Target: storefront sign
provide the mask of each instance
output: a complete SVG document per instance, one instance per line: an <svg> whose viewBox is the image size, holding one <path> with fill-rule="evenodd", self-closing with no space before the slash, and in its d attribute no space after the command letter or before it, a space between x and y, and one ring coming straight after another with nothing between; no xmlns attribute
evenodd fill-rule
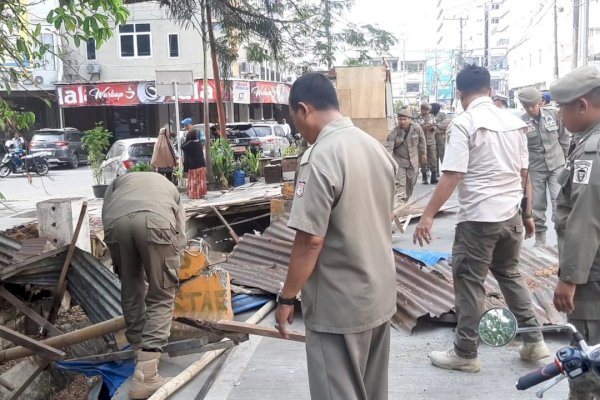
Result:
<svg viewBox="0 0 600 400"><path fill-rule="evenodd" d="M234 103L245 104L250 104L250 82L246 81L232 81L232 99Z"/></svg>
<svg viewBox="0 0 600 400"><path fill-rule="evenodd" d="M251 88L251 94L250 99L251 103L274 104L288 104L290 90L290 86L286 84L271 82L253 81L250 82Z"/></svg>
<svg viewBox="0 0 600 400"><path fill-rule="evenodd" d="M154 81L145 81L143 82L113 83L86 84L57 86L57 96L60 107L105 106L134 106L140 104L160 104L173 103L174 99L170 96L158 96ZM257 103L267 104L288 104L290 86L285 84L257 81L234 81L223 89L223 101L243 104ZM179 102L184 103L195 103L204 101L204 89L203 80L199 79L194 82L194 92L192 96L179 96ZM208 80L207 95L209 102L214 102L216 97L216 88L213 80Z"/></svg>

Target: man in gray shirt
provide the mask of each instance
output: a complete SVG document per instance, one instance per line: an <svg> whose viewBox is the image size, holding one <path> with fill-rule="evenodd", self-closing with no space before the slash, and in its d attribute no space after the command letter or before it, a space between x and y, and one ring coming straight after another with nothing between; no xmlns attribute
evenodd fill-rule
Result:
<svg viewBox="0 0 600 400"><path fill-rule="evenodd" d="M388 396L388 370L390 343L390 320L396 311L396 282L390 225L393 210L396 164L381 143L353 125L352 121L340 114L337 96L332 84L324 75L312 73L301 76L292 86L289 101L293 123L311 146L302 157L291 214L288 225L296 231L288 273L278 300L276 327L283 336L287 336L286 323L292 323L294 312L294 300L302 289L302 308L306 331L306 350L311 397L315 400L349 399L362 400L386 400Z"/></svg>
<svg viewBox="0 0 600 400"><path fill-rule="evenodd" d="M519 94L519 99L525 110L522 119L528 124L527 139L529 158L529 174L533 192L533 216L535 224L535 246L545 246L547 229L546 222L547 198L549 191L551 200L553 219L555 210L555 202L560 186L557 179L563 169L570 142L569 134L564 128L560 119L558 109L542 106L543 99L542 92L534 88L525 88Z"/></svg>

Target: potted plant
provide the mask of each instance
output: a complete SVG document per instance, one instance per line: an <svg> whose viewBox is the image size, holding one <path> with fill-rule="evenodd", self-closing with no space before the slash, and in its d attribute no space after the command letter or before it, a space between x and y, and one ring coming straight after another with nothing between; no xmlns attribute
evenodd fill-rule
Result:
<svg viewBox="0 0 600 400"><path fill-rule="evenodd" d="M260 174L260 159L257 153L247 150L246 154L243 157L244 162L243 163L243 167L246 174L249 178L251 182L256 182Z"/></svg>
<svg viewBox="0 0 600 400"><path fill-rule="evenodd" d="M107 187L102 178L101 164L105 158L105 151L109 146L112 133L104 128L102 122L97 122L95 128L85 131L82 139L83 147L87 151L89 164L92 171L94 184L93 186L94 195L98 198L102 198Z"/></svg>
<svg viewBox="0 0 600 400"><path fill-rule="evenodd" d="M234 152L225 138L219 138L211 144L211 158L214 178L216 182L220 184L223 189L229 187L233 180L233 176L236 166Z"/></svg>

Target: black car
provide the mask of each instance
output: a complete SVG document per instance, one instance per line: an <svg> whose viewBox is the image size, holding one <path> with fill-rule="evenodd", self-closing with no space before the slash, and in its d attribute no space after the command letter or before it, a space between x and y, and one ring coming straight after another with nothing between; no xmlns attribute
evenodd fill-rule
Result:
<svg viewBox="0 0 600 400"><path fill-rule="evenodd" d="M65 164L72 168L77 168L81 162L87 161L87 154L82 145L82 141L83 134L76 128L46 128L35 131L30 143L29 148L31 154L38 152L48 152L48 162L58 164Z"/></svg>
<svg viewBox="0 0 600 400"><path fill-rule="evenodd" d="M248 149L254 153L262 153L262 144L259 138L259 136L252 124L248 123L231 123L226 125L227 131L227 139L235 154L237 156L245 154Z"/></svg>

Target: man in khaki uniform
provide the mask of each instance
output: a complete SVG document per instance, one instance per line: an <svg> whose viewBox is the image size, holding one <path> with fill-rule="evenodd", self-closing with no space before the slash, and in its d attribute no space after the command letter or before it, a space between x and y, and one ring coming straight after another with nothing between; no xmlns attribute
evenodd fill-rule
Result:
<svg viewBox="0 0 600 400"><path fill-rule="evenodd" d="M430 113L431 109L431 105L428 103L422 103L420 109L420 114L417 118L417 121L420 125L425 135L426 141L426 153L420 154L421 164L421 171L423 180L423 184L428 184L428 170L431 174L431 184L435 184L438 182L437 177L437 156L435 132L435 117Z"/></svg>
<svg viewBox="0 0 600 400"><path fill-rule="evenodd" d="M431 113L434 117L434 128L436 148L437 161L436 168L437 174L439 177L439 166L443 160L445 151L445 146L447 138L446 133L450 120L447 116L441 109L441 105L438 103L431 103Z"/></svg>
<svg viewBox="0 0 600 400"><path fill-rule="evenodd" d="M400 110L397 115L398 124L389 134L386 143L386 148L392 155L398 166L398 173L396 177L396 196L402 196L401 200L406 201L411 197L418 176L419 158L419 154L425 155L426 144L424 134L420 126L412 122L412 114L407 110Z"/></svg>
<svg viewBox="0 0 600 400"><path fill-rule="evenodd" d="M549 92L560 105L560 111L564 125L573 135L575 147L569 156L565 168L559 177L560 188L556 202L555 225L558 237L559 257L559 281L554 296L554 304L558 310L567 313L568 322L574 325L584 336L590 346L600 343L600 236L600 214L598 210L600 202L600 71L594 66L584 66L567 74L552 85ZM570 400L585 400L600 399L600 384L597 377L590 375L570 382Z"/></svg>
<svg viewBox="0 0 600 400"><path fill-rule="evenodd" d="M459 213L452 253L453 279L457 317L456 335L453 348L446 351L434 351L428 356L435 367L478 373L480 366L477 350L479 342L478 322L485 309L485 280L489 270L494 275L510 310L515 314L520 325L540 326L535 317L530 294L524 278L517 270L524 226L528 236L532 235L534 228L528 204L522 215L519 210L527 175L528 160L525 133L526 124L505 110L496 107L489 96L491 91L490 74L486 69L472 65L465 68L457 75L456 82L464 112L456 117L450 126L449 138L442 167L443 175L416 228L413 240L423 246L423 241L430 243L433 217L458 186ZM550 353L540 332L521 334L524 342L520 350L520 359L532 361L547 357Z"/></svg>
<svg viewBox="0 0 600 400"><path fill-rule="evenodd" d="M388 370L390 343L390 320L396 311L396 282L390 228L393 206L396 165L382 144L353 125L351 119L341 116L335 88L322 74L308 73L296 80L291 90L289 100L293 123L311 145L303 156L288 226L296 230L288 273L278 300L276 327L283 336L287 335L286 323L292 323L294 312L294 299L302 290L302 309L306 330L306 349L311 398L315 400L386 400L388 396Z"/></svg>
<svg viewBox="0 0 600 400"><path fill-rule="evenodd" d="M548 191L550 195L553 216L555 211L555 200L559 190L558 177L563 169L570 142L569 134L564 128L557 109L549 107L542 107L542 92L535 88L525 88L519 92L519 99L526 112L521 117L528 125L527 137L529 156L529 175L533 191L533 214L535 225L535 246L546 246L546 215Z"/></svg>
<svg viewBox="0 0 600 400"><path fill-rule="evenodd" d="M137 353L136 369L132 381L130 397L134 399L146 399L166 381L157 374L159 358L169 336L175 295L178 284L178 270L180 266L180 256L185 247L185 222L184 211L177 188L163 176L153 172L136 172L120 176L112 182L105 193L102 214L106 242L110 251L115 271L121 280L121 297L126 326L126 337ZM149 285L146 294L145 281Z"/></svg>

